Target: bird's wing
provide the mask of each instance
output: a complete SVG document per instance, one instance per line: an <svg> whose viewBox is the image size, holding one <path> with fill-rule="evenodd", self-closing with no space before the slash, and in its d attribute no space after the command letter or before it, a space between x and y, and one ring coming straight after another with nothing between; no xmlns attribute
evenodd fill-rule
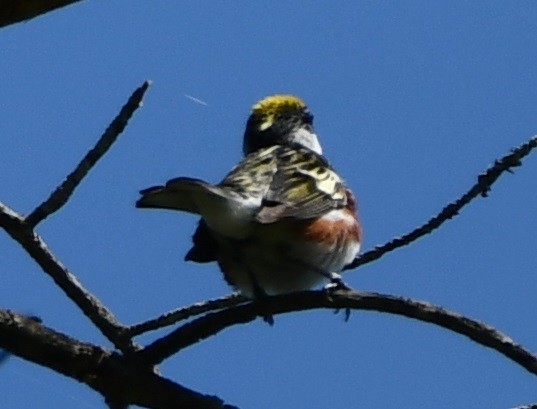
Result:
<svg viewBox="0 0 537 409"><path fill-rule="evenodd" d="M157 208L177 210L200 214L204 204L211 202L213 203L227 200L226 192L212 185L201 180L183 177L170 180L163 186L156 186L145 189L140 192L142 196L136 203L136 207L141 208Z"/></svg>
<svg viewBox="0 0 537 409"><path fill-rule="evenodd" d="M277 157L275 153L280 147L271 147L259 150L247 156L238 164L231 171L217 187L235 200L237 204L242 202L244 206L249 207L255 210L260 207L263 199L277 170ZM193 236L193 246L185 256L185 260L203 263L214 261L217 259L217 242L207 224L202 218Z"/></svg>
<svg viewBox="0 0 537 409"><path fill-rule="evenodd" d="M331 168L325 158L307 149L299 148L282 148L278 153L277 169L263 198L262 204L256 216L256 220L263 224L273 223L285 218L309 219L319 217L333 209L343 208L347 202L346 190L344 182Z"/></svg>
<svg viewBox="0 0 537 409"><path fill-rule="evenodd" d="M282 147L280 146L270 146L272 147L261 149L248 155L237 165L231 171L218 186L244 202L249 203L252 208L261 206L262 201L268 190L275 174L278 169L278 153Z"/></svg>

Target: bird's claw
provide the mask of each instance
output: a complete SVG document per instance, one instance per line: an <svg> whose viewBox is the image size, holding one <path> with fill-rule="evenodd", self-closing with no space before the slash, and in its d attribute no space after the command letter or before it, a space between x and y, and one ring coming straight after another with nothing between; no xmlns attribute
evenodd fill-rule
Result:
<svg viewBox="0 0 537 409"><path fill-rule="evenodd" d="M332 296L331 298L332 293L339 290L348 291L352 291L352 288L345 283L342 279L341 275L336 273L331 273L329 277L330 281L327 285L325 285L323 289L326 291L328 297L332 302ZM350 316L351 312L350 308L344 308L344 321L348 323ZM338 308L334 312L337 314L342 309Z"/></svg>
<svg viewBox="0 0 537 409"><path fill-rule="evenodd" d="M352 288L345 283L342 279L341 275L336 273L330 273L329 277L330 281L327 285L324 286L324 290L329 292L333 292L339 290L352 291Z"/></svg>
<svg viewBox="0 0 537 409"><path fill-rule="evenodd" d="M274 319L268 303L267 302L267 298L261 298L263 299L258 299L254 301L257 305L258 309L258 314L263 320L265 322L271 326L275 325L274 324Z"/></svg>

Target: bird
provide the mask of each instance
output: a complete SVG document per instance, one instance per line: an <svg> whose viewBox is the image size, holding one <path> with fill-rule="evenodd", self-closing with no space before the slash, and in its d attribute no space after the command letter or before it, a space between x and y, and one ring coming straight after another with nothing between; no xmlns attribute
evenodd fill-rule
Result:
<svg viewBox="0 0 537 409"><path fill-rule="evenodd" d="M354 194L325 158L313 125L313 116L303 100L294 95L276 94L264 98L254 104L248 117L243 139L243 158L218 185L190 177L174 178L162 185L154 186L140 191L141 196L135 207L178 210L202 216L193 236L193 245L184 260L202 263L217 262L226 281L248 299L259 300L269 296L309 290L329 280L328 287L346 287L339 273L358 255L362 239L362 229L357 212L357 204Z"/></svg>

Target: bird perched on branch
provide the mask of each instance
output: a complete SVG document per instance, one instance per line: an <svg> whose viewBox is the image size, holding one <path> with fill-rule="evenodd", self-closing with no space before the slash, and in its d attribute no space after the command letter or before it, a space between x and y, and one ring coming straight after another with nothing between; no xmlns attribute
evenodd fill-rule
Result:
<svg viewBox="0 0 537 409"><path fill-rule="evenodd" d="M247 122L243 144L244 157L219 184L211 184L198 179L181 177L168 181L165 185L152 187L141 191L142 196L135 205L140 208L156 208L178 210L200 215L201 219L193 237L193 246L186 256L186 260L204 263L217 261L227 282L247 297L257 299L268 296L310 289L324 281L330 280L334 286L343 284L339 275L345 265L353 261L359 250L361 239L361 227L357 217L355 197L322 154L322 149L313 128L313 117L302 100L292 95L272 95L254 104Z"/></svg>

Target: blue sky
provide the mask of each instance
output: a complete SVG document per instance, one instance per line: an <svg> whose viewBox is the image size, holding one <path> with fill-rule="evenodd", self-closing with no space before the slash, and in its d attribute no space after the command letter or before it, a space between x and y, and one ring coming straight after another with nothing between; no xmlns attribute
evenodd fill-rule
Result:
<svg viewBox="0 0 537 409"><path fill-rule="evenodd" d="M134 208L138 190L180 175L193 176L216 182L240 159L243 127L251 105L265 95L282 92L299 94L310 106L326 155L356 193L365 232L365 250L416 227L473 184L477 175L496 159L537 132L537 4L533 2L395 2L338 2L336 7L324 2L257 2L87 1L0 31L1 113L0 200L22 213L29 212L48 195L93 144L133 90L146 79L154 80L145 102L115 146L84 181L68 204L37 229L64 264L125 323L136 323L174 308L229 293L216 267L183 263L197 218L173 212L143 211ZM537 401L537 379L504 357L463 337L425 323L379 313L354 312L348 324L328 310L278 316L272 329L261 321L232 328L176 355L161 366L163 374L195 390L215 395L242 408L332 408L365 407L506 408ZM537 157L534 152L513 175L504 176L493 188L489 199L478 199L439 231L345 276L353 288L425 300L494 325L531 350L537 351L536 308ZM41 316L45 324L83 340L110 346L90 323L6 234L0 236L1 306ZM1 368L0 396L4 407L103 408L101 397L81 384L21 360L12 359ZM187 95L203 100L206 105L194 102Z"/></svg>

